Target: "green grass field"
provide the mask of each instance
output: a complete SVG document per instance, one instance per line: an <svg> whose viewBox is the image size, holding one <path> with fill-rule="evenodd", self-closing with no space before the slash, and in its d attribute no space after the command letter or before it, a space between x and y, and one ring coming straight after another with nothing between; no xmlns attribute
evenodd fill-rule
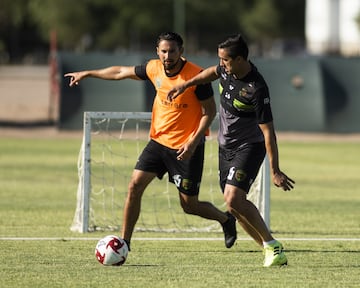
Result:
<svg viewBox="0 0 360 288"><path fill-rule="evenodd" d="M81 234L69 230L74 214L78 181L77 160L82 136L78 138L28 138L0 137L0 258L0 287L241 287L360 287L359 275L360 267L360 141L279 141L281 168L297 182L295 190L286 193L272 186L271 201L271 227L276 238L281 239L286 249L289 262L288 267L267 269L262 267L263 254L238 226L238 240L231 250L224 247L221 233L165 233L136 232L127 262L121 267L104 267L97 262L94 255L96 240L110 233L100 232Z"/></svg>

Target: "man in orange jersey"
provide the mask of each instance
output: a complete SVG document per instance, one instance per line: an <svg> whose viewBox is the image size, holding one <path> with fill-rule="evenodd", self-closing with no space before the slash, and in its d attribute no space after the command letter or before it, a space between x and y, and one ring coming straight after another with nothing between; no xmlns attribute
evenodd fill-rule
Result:
<svg viewBox="0 0 360 288"><path fill-rule="evenodd" d="M130 242L134 228L140 214L141 200L144 190L155 177L161 179L167 171L170 181L174 183L179 191L180 203L185 213L196 215L207 219L216 220L221 224L224 232L226 248L232 247L237 238L236 221L230 213L221 211L209 202L199 201L198 197L203 168L204 156L205 134L216 114L216 107L211 84L198 85L189 89L174 101L169 101L167 97L168 91L174 86L180 84L201 72L202 68L188 61L182 57L183 49L183 40L178 34L171 32L166 32L159 35L156 48L159 59L153 59L142 65L134 66L114 66L97 70L83 71L65 74L66 77L71 77L69 86L78 85L79 81L86 77L93 77L110 80L132 79L137 80L150 80L156 89L156 96L154 100L152 111L152 119L150 131L150 141L142 152L135 166L128 188L128 193L125 205L122 229L122 238L127 242L130 249Z"/></svg>

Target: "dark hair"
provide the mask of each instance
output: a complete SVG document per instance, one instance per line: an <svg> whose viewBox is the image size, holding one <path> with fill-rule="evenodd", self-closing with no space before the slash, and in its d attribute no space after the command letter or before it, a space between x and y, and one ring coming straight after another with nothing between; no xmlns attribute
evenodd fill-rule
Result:
<svg viewBox="0 0 360 288"><path fill-rule="evenodd" d="M219 48L228 50L228 53L231 58L235 58L238 56L240 56L247 60L249 51L247 43L241 35L242 34L237 34L229 37L224 41L219 44L218 47Z"/></svg>
<svg viewBox="0 0 360 288"><path fill-rule="evenodd" d="M183 45L183 40L181 36L178 34L174 32L163 32L158 36L157 43L156 43L158 48L160 42L164 40L171 41L175 41L180 49Z"/></svg>

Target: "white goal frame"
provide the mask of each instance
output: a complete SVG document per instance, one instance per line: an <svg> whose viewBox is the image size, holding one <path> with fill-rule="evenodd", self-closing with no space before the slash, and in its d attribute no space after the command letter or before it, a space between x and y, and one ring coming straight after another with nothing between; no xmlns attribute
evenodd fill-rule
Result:
<svg viewBox="0 0 360 288"><path fill-rule="evenodd" d="M84 113L83 124L83 137L78 162L78 174L79 180L77 192L77 200L76 209L72 225L70 229L75 232L85 233L90 232L89 228L91 195L91 166L92 124L92 119L132 119L142 121L151 119L151 112L93 112L89 111ZM252 186L260 193L256 198L251 199L251 192L249 199L256 205L268 228L270 229L270 189L269 162L267 156L265 159L260 169L258 176Z"/></svg>

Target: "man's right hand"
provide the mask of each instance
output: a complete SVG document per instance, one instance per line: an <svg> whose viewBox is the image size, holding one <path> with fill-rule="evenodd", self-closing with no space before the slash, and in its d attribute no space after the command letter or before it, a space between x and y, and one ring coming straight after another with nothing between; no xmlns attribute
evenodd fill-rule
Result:
<svg viewBox="0 0 360 288"><path fill-rule="evenodd" d="M174 86L168 93L167 98L169 102L170 100L170 102L175 99L186 90L185 86L181 85L176 85L178 86Z"/></svg>
<svg viewBox="0 0 360 288"><path fill-rule="evenodd" d="M69 86L71 87L75 85L79 85L79 81L85 77L85 73L81 72L71 72L73 73L68 73L63 76L66 77L71 77L70 80Z"/></svg>

